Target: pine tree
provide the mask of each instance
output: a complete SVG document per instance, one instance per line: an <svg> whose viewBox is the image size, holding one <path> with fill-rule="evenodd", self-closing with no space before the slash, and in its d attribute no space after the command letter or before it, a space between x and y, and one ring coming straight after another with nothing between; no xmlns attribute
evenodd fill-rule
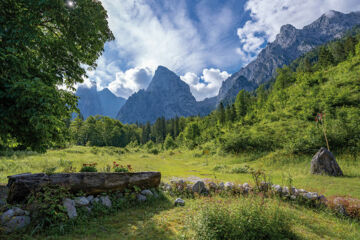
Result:
<svg viewBox="0 0 360 240"><path fill-rule="evenodd" d="M320 48L319 57L319 62L320 66L325 67L330 66L328 65L333 65L334 61L334 58L332 54L328 49L327 47L323 46Z"/></svg>
<svg viewBox="0 0 360 240"><path fill-rule="evenodd" d="M224 106L222 102L219 104L218 115L218 119L221 124L223 124L225 122L226 118Z"/></svg>

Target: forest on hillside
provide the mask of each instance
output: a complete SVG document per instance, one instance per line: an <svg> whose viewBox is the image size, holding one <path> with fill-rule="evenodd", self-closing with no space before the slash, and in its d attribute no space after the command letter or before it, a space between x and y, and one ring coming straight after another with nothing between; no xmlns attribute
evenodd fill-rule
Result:
<svg viewBox="0 0 360 240"><path fill-rule="evenodd" d="M259 86L254 92L247 92L243 90L239 92L234 103L221 103L216 110L206 117L195 116L186 118L182 117L173 119L158 118L155 123L125 125L116 120L101 116L90 117L85 120L78 117L69 124L70 142L80 145L124 147L128 145L134 146L143 145L150 150L172 149L178 147L185 147L191 149L197 147L214 153L219 150L231 153L238 153L242 151L268 151L280 149L290 153L306 153L313 152L321 146L326 146L326 139L332 151L348 151L355 157L360 148L360 36L356 30L340 39L319 47L292 62L289 66L278 69L276 78L268 84ZM328 139L324 138L324 131Z"/></svg>

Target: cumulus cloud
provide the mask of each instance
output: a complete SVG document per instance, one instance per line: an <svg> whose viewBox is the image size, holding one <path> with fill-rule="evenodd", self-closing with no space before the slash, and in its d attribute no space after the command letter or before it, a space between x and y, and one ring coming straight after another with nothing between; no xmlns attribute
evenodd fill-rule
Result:
<svg viewBox="0 0 360 240"><path fill-rule="evenodd" d="M360 2L357 0L303 0L273 0L269 1L261 0L248 0L245 6L245 11L250 11L251 20L247 21L241 28L238 28L237 32L242 46L235 51L246 61L250 61L254 55L258 53L263 48L265 43L275 40L276 34L278 34L282 25L291 24L300 29L309 24L318 18L324 13L331 14L330 10L334 10L347 13L353 11L360 10Z"/></svg>
<svg viewBox="0 0 360 240"><path fill-rule="evenodd" d="M192 93L198 102L206 98L213 97L217 95L223 81L231 75L225 71L221 71L218 69L211 68L209 69L204 69L200 78L195 73L189 72L182 76L180 76L181 80L182 80L188 84Z"/></svg>
<svg viewBox="0 0 360 240"><path fill-rule="evenodd" d="M234 6L238 6L237 9L242 9L244 3L233 0L218 3L214 6L206 0L194 2L183 0L176 1L162 0L100 0L108 13L109 26L115 37L115 41L106 44L105 52L98 60L98 66L95 71L88 73L90 79L96 82L100 88L108 87L119 96L126 96L142 88L132 80L127 84L127 79L133 79L125 74L130 70L149 69L153 71L160 65L164 65L179 75L189 72L200 74L207 66L216 66L223 69L230 66L241 67L241 59L236 53L235 49L238 44L235 30L238 22L239 14Z"/></svg>
<svg viewBox="0 0 360 240"><path fill-rule="evenodd" d="M111 82L108 87L113 93L124 98L128 98L131 94L140 90L141 89L146 89L151 80L153 73L151 69L149 68L141 68L135 67L137 68L131 68L124 72L119 70L116 74L116 80Z"/></svg>

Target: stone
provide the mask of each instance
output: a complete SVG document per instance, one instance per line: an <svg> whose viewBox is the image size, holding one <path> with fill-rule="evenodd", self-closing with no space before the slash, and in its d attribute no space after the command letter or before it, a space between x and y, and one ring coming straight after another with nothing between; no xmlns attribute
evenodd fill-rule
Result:
<svg viewBox="0 0 360 240"><path fill-rule="evenodd" d="M112 206L112 203L109 197L110 196L101 196L100 198L101 204L109 208Z"/></svg>
<svg viewBox="0 0 360 240"><path fill-rule="evenodd" d="M327 202L327 198L323 195L320 195L318 198L318 199L320 202L325 204Z"/></svg>
<svg viewBox="0 0 360 240"><path fill-rule="evenodd" d="M276 193L281 193L282 191L282 187L279 185L273 185L272 187Z"/></svg>
<svg viewBox="0 0 360 240"><path fill-rule="evenodd" d="M304 194L303 193L303 197L306 199L311 200L316 200L318 198L318 194L313 192L308 192Z"/></svg>
<svg viewBox="0 0 360 240"><path fill-rule="evenodd" d="M137 194L137 201L140 202L145 202L147 199L147 197L141 194Z"/></svg>
<svg viewBox="0 0 360 240"><path fill-rule="evenodd" d="M1 223L4 224L10 220L15 216L15 211L12 209L10 209L8 210L1 215Z"/></svg>
<svg viewBox="0 0 360 240"><path fill-rule="evenodd" d="M172 191L172 188L170 184L166 183L164 186L164 190L169 192Z"/></svg>
<svg viewBox="0 0 360 240"><path fill-rule="evenodd" d="M283 187L282 190L282 194L284 194L286 196L290 194L289 188L287 187Z"/></svg>
<svg viewBox="0 0 360 240"><path fill-rule="evenodd" d="M218 187L220 190L224 190L225 189L225 185L222 181L218 186Z"/></svg>
<svg viewBox="0 0 360 240"><path fill-rule="evenodd" d="M216 191L217 190L217 186L216 183L212 182L209 182L208 185L210 191Z"/></svg>
<svg viewBox="0 0 360 240"><path fill-rule="evenodd" d="M96 198L94 198L89 202L93 205L96 204L100 202L100 200L97 196Z"/></svg>
<svg viewBox="0 0 360 240"><path fill-rule="evenodd" d="M205 183L202 181L198 181L193 185L192 190L195 193L199 193L199 194L207 192L207 190L205 186Z"/></svg>
<svg viewBox="0 0 360 240"><path fill-rule="evenodd" d="M25 215L25 211L17 207L15 207L13 208L14 212L15 217L16 216L20 216Z"/></svg>
<svg viewBox="0 0 360 240"><path fill-rule="evenodd" d="M94 196L92 195L90 195L85 198L87 199L89 203L94 199Z"/></svg>
<svg viewBox="0 0 360 240"><path fill-rule="evenodd" d="M226 182L224 185L226 190L232 190L234 186L234 184L230 182Z"/></svg>
<svg viewBox="0 0 360 240"><path fill-rule="evenodd" d="M291 195L290 198L290 199L295 200L296 200L296 196L295 195Z"/></svg>
<svg viewBox="0 0 360 240"><path fill-rule="evenodd" d="M89 200L85 197L78 197L74 199L76 207L77 206L87 206L89 204Z"/></svg>
<svg viewBox="0 0 360 240"><path fill-rule="evenodd" d="M151 191L153 192L153 196L155 199L160 197L159 196L159 195L156 190Z"/></svg>
<svg viewBox="0 0 360 240"><path fill-rule="evenodd" d="M331 176L343 176L343 173L336 160L332 153L327 149L323 147L313 156L311 163L311 173L314 174L323 174Z"/></svg>
<svg viewBox="0 0 360 240"><path fill-rule="evenodd" d="M177 198L174 203L175 206L185 206L185 201L180 198Z"/></svg>
<svg viewBox="0 0 360 240"><path fill-rule="evenodd" d="M244 183L243 186L245 188L250 188L250 185L248 183Z"/></svg>
<svg viewBox="0 0 360 240"><path fill-rule="evenodd" d="M75 201L68 198L66 198L65 200L64 198L63 205L67 212L67 214L70 219L77 217L77 212L75 206Z"/></svg>
<svg viewBox="0 0 360 240"><path fill-rule="evenodd" d="M16 231L24 228L30 224L30 217L28 216L14 216L8 221L4 224L5 230L5 231L10 232Z"/></svg>
<svg viewBox="0 0 360 240"><path fill-rule="evenodd" d="M151 197L149 198L153 197L154 194L149 190L147 189L144 190L143 191L142 189L141 194L147 197Z"/></svg>
<svg viewBox="0 0 360 240"><path fill-rule="evenodd" d="M125 189L130 189L136 186L141 189L157 188L160 184L161 176L161 172L146 172L124 173L83 172L81 173L57 173L50 175L44 173L34 174L24 174L8 176L8 186L9 190L7 199L8 203L19 203L24 202L29 194L33 191L38 191L43 186L48 184L51 185L60 185L69 189L71 193L82 192L88 195L90 195L102 193L110 191L125 191Z"/></svg>

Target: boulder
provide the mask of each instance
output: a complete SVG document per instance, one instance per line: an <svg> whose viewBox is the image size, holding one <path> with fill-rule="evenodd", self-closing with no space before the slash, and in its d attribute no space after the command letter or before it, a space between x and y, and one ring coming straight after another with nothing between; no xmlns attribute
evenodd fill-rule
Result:
<svg viewBox="0 0 360 240"><path fill-rule="evenodd" d="M137 201L140 202L145 202L147 200L146 196L145 196L141 194L137 194Z"/></svg>
<svg viewBox="0 0 360 240"><path fill-rule="evenodd" d="M154 194L150 191L150 190L146 189L142 191L141 190L141 194L147 197L151 197L149 198L153 197Z"/></svg>
<svg viewBox="0 0 360 240"><path fill-rule="evenodd" d="M97 194L110 191L123 191L126 189L130 189L136 186L142 189L156 188L160 185L161 176L161 172L148 172L126 173L106 173L84 172L82 173L59 173L48 175L43 173L35 174L24 174L9 176L8 179L8 185L9 191L7 199L9 203L14 203L23 202L32 191L36 191L44 185L60 185L68 188L71 192L75 193L80 191L86 194Z"/></svg>
<svg viewBox="0 0 360 240"><path fill-rule="evenodd" d="M175 206L185 206L185 201L180 198L177 198L174 203Z"/></svg>
<svg viewBox="0 0 360 240"><path fill-rule="evenodd" d="M90 203L94 198L94 196L92 195L90 195L86 197L89 202Z"/></svg>
<svg viewBox="0 0 360 240"><path fill-rule="evenodd" d="M311 163L311 173L314 174L325 174L331 176L343 176L343 173L335 159L335 158L331 152L327 149L323 147L313 156Z"/></svg>
<svg viewBox="0 0 360 240"><path fill-rule="evenodd" d="M75 201L68 198L66 198L65 200L64 198L63 205L67 212L67 214L70 219L77 217L77 212L75 206Z"/></svg>
<svg viewBox="0 0 360 240"><path fill-rule="evenodd" d="M5 230L7 232L11 232L19 230L23 228L24 228L30 224L30 217L28 216L13 216L9 221L4 224Z"/></svg>
<svg viewBox="0 0 360 240"><path fill-rule="evenodd" d="M232 190L234 186L235 185L231 182L226 182L224 185L226 190Z"/></svg>
<svg viewBox="0 0 360 240"><path fill-rule="evenodd" d="M192 187L192 191L195 193L200 193L198 194L204 193L208 192L207 191L205 184L203 181L197 181Z"/></svg>
<svg viewBox="0 0 360 240"><path fill-rule="evenodd" d="M216 191L217 189L217 184L213 182L209 182L208 185L210 191Z"/></svg>
<svg viewBox="0 0 360 240"><path fill-rule="evenodd" d="M109 197L110 196L101 196L100 199L101 204L109 208L112 206L112 203Z"/></svg>
<svg viewBox="0 0 360 240"><path fill-rule="evenodd" d="M85 206L89 204L89 200L85 197L78 197L73 201L75 201L75 205L78 206Z"/></svg>

